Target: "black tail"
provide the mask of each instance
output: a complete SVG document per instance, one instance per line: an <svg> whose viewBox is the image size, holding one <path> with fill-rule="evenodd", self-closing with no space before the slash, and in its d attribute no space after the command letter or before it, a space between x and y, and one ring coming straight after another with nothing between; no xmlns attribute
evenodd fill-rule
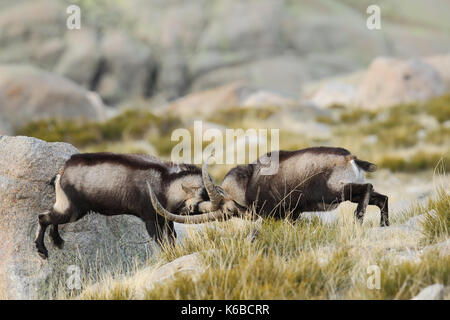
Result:
<svg viewBox="0 0 450 320"><path fill-rule="evenodd" d="M377 167L376 165L367 161L356 159L355 158L355 162L359 168L360 167L363 170L368 172L372 172L376 171Z"/></svg>
<svg viewBox="0 0 450 320"><path fill-rule="evenodd" d="M55 183L57 175L55 175L47 184L54 187L55 189Z"/></svg>

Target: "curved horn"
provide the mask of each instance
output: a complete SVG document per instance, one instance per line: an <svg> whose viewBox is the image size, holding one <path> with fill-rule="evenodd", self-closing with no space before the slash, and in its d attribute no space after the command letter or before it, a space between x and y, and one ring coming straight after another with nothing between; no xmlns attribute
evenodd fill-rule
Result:
<svg viewBox="0 0 450 320"><path fill-rule="evenodd" d="M202 177L204 185L211 202L212 208L213 211L218 209L223 199L223 195L218 191L212 180L212 179L209 174L207 168L207 164L210 157L208 157L204 163L202 167Z"/></svg>
<svg viewBox="0 0 450 320"><path fill-rule="evenodd" d="M166 210L160 203L157 198L148 181L147 180L147 185L152 204L156 212L160 215L167 219L178 223L191 224L205 223L206 222L220 220L224 220L231 217L228 216L223 212L219 210L197 215L190 216L186 216L174 214Z"/></svg>

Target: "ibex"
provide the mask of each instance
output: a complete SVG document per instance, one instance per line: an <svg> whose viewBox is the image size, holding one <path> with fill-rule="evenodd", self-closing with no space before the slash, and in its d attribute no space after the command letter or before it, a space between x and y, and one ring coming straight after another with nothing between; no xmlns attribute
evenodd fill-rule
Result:
<svg viewBox="0 0 450 320"><path fill-rule="evenodd" d="M114 215L129 214L141 218L145 223L149 235L158 242L162 241L164 230L169 234L169 240L173 241L176 236L172 221L168 222L156 213L151 203L147 185L151 186L159 200L165 208L178 214L193 214L205 212L209 206L209 198L202 182L202 171L198 166L187 164L178 164L162 161L154 157L141 155L102 153L85 153L72 155L52 181L55 187L56 199L52 209L38 215L39 223L38 234L35 242L39 255L44 259L48 257L48 252L44 243L44 236L47 227L51 225L50 236L55 245L62 248L64 242L58 231L58 225L76 221L80 219L91 211L105 215ZM185 215L182 220L187 223L197 223L213 219L218 221L223 215L222 210L189 216Z"/></svg>
<svg viewBox="0 0 450 320"><path fill-rule="evenodd" d="M277 172L272 175L262 175L261 170L265 161L258 160L251 164L238 166L230 170L226 175L220 187L214 185L207 171L207 165L205 161L202 171L203 181L210 200L200 207L201 211L222 211L222 220L231 216L241 216L253 210L259 216L272 216L276 218L290 217L296 219L304 211L326 211L336 208L341 202L349 200L358 204L355 213L356 220L362 223L367 205L375 205L381 210L380 226L389 226L388 211L388 196L375 192L373 186L365 181L365 172L372 172L376 170L376 165L366 161L360 160L346 149L329 147L315 147L294 151L278 151L279 166ZM157 212L170 220L183 222L185 217L167 211L158 203L158 199L149 187L153 205L158 208ZM269 153L262 157L271 158L278 158Z"/></svg>

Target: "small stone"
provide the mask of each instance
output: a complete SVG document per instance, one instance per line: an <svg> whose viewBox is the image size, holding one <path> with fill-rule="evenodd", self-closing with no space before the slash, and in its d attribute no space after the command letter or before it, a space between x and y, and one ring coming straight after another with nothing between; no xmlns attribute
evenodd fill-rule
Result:
<svg viewBox="0 0 450 320"><path fill-rule="evenodd" d="M419 294L415 296L412 300L442 300L444 297L444 286L441 284L435 284L427 287L421 290Z"/></svg>

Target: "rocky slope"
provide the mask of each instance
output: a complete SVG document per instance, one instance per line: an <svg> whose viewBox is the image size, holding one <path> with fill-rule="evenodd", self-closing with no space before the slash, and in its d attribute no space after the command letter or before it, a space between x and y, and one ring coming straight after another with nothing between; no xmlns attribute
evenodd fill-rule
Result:
<svg viewBox="0 0 450 320"><path fill-rule="evenodd" d="M19 127L31 121L52 117L61 118L83 118L95 120L102 120L105 116L105 107L103 103L96 93L87 90L73 82L60 76L26 65L17 65L10 64L6 65L0 65L0 112L12 127Z"/></svg>
<svg viewBox="0 0 450 320"><path fill-rule="evenodd" d="M65 26L67 1L46 0L26 1L5 0L0 7L0 42L2 46L0 63L29 63L65 76L91 90L97 91L107 102L113 104L135 97L148 97L160 92L169 100L189 92L213 87L237 80L296 96L305 82L357 70L366 66L377 56L415 57L446 53L450 50L448 35L450 24L445 14L450 10L450 4L443 0L435 0L433 7L419 0L404 2L378 1L286 1L257 0L249 1L177 1L142 0L98 2L85 0L77 2L81 5L83 24L81 30L68 30ZM366 9L369 4L380 5L382 14L382 30L369 31L366 26Z"/></svg>
<svg viewBox="0 0 450 320"><path fill-rule="evenodd" d="M69 265L73 265L83 272L94 275L99 266L106 267L110 264L119 265L145 259L151 247L144 224L136 218L124 216L107 218L99 215L89 215L78 222L61 227L61 235L66 240L64 249L60 250L53 246L47 234L45 241L50 253L49 260L42 260L37 254L34 244L34 240L37 228L37 214L53 206L54 200L54 190L48 183L70 155L79 151L68 143L49 143L33 138L0 136L0 282L1 291L8 299L31 299L39 297L43 298L52 290L44 286L52 277L64 287Z"/></svg>
<svg viewBox="0 0 450 320"><path fill-rule="evenodd" d="M329 107L335 105L351 106L372 109L385 108L408 103L422 102L449 92L448 85L448 80L450 76L450 70L446 65L449 55L427 57L420 59L399 59L384 57L379 57L373 60L367 69L356 73L332 79L326 79L304 91L302 98L320 107Z"/></svg>

